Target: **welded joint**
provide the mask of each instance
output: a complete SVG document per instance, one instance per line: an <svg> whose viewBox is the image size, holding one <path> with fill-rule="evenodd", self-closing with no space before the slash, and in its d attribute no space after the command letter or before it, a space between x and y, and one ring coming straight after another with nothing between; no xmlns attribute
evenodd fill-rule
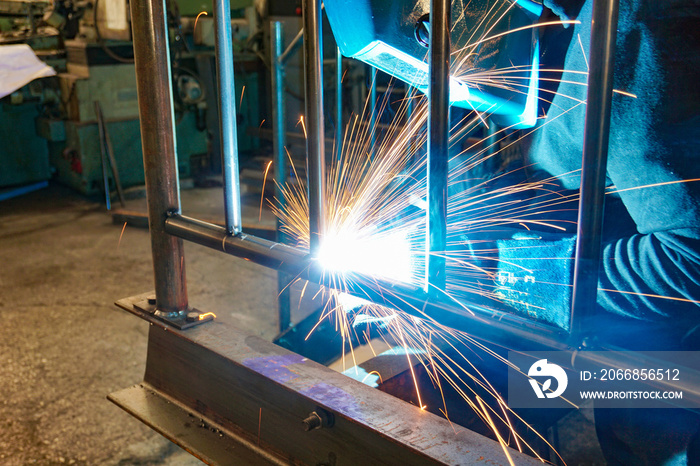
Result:
<svg viewBox="0 0 700 466"><path fill-rule="evenodd" d="M168 312L158 308L155 293L133 305L136 310L148 315L180 330L183 330L212 321L217 317L213 312L202 312L193 308L189 308L185 310Z"/></svg>

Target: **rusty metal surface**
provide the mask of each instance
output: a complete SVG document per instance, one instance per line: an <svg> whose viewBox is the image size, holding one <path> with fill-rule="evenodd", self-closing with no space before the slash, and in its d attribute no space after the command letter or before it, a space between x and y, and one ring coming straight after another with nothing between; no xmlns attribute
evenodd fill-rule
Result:
<svg viewBox="0 0 700 466"><path fill-rule="evenodd" d="M498 443L468 431L455 432L447 421L261 339L248 336L219 321L184 331L177 331L145 316L155 324L151 326L145 383L165 396L177 401L204 418L229 430L238 432L250 442L295 464L474 464L480 462L491 464L509 464ZM334 415L334 427L304 432L302 421L320 407ZM143 299L142 295L117 302L120 307L139 315L133 304ZM510 451L517 464L542 464L532 458Z"/></svg>
<svg viewBox="0 0 700 466"><path fill-rule="evenodd" d="M171 73L169 43L165 18L165 2L154 0L135 0L130 2L134 52L141 134L145 174L152 253L154 266L154 279L159 309L169 312L185 310L188 306L183 245L182 240L167 234L163 229L167 214L180 211L180 202L177 157L175 147L174 115L172 105Z"/></svg>

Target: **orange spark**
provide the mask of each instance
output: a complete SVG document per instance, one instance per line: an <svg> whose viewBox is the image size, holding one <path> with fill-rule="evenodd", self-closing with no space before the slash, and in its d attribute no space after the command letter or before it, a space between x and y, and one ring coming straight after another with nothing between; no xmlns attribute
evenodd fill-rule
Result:
<svg viewBox="0 0 700 466"><path fill-rule="evenodd" d="M198 21L201 15L207 15L209 14L205 11L201 11L196 17L193 29L193 36L196 31Z"/></svg>
<svg viewBox="0 0 700 466"><path fill-rule="evenodd" d="M118 250L122 239L122 237L125 231L126 225L127 227L127 222L125 222L121 231L118 242L117 250Z"/></svg>

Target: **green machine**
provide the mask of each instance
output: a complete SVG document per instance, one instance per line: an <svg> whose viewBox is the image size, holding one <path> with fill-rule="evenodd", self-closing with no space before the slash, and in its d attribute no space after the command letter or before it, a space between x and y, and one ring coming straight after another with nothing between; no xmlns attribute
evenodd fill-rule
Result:
<svg viewBox="0 0 700 466"><path fill-rule="evenodd" d="M110 139L121 184L125 187L144 184L142 156L134 64L118 64L88 66L89 76L82 76L71 73L60 74L58 78L67 119L44 123L45 127L64 124L64 131L44 131L42 135L49 141L51 164L59 181L87 195L94 195L103 192L102 149L95 107L95 102L99 103L104 116L106 133ZM207 153L208 148L206 131L197 123L197 112L184 111L176 115L177 129L179 170L182 177L190 176L190 160L192 156ZM113 178L109 176L110 188L115 188Z"/></svg>
<svg viewBox="0 0 700 466"><path fill-rule="evenodd" d="M79 3L57 0L52 3L45 1L32 10L5 11L0 7L0 20L5 13L16 14L0 27L0 43L26 43L60 74L54 77L37 80L12 95L0 100L0 188L47 180L52 177L86 195L95 196L104 193L102 153L105 143L100 134L95 103L99 104L122 187L141 185L144 180L136 82L127 2L116 0L99 0L93 3ZM179 171L182 178L204 172L215 175L220 165L213 55L211 3L200 0L179 0L171 5L170 19L173 89ZM240 97L238 109L239 149L243 155L255 151L259 144L258 139L249 135L248 127L259 125L262 120L260 96L264 67L256 54L243 50L257 23L251 0L232 0L233 32L239 46L236 52L236 94ZM50 45L43 37L48 30L54 31ZM117 187L108 169L110 190ZM195 18L202 12L199 23L195 29Z"/></svg>
<svg viewBox="0 0 700 466"><path fill-rule="evenodd" d="M35 82L0 100L0 188L11 186L21 185L48 180L51 175L47 142L38 136L35 122L40 115L38 105L43 97L43 87L40 80Z"/></svg>

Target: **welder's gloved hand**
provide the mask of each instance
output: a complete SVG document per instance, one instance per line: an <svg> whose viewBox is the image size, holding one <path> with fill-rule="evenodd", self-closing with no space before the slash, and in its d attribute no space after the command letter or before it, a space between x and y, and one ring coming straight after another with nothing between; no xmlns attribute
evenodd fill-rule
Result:
<svg viewBox="0 0 700 466"><path fill-rule="evenodd" d="M533 231L511 230L510 232L500 231L500 235L487 239L487 232L482 232L477 235L463 235L464 246L468 255L464 262L470 267L484 269L484 280L487 272L491 287L489 294L497 301L507 306L506 310L568 330L571 301L571 288L573 273L573 257L575 245L575 236L567 234L547 233Z"/></svg>

